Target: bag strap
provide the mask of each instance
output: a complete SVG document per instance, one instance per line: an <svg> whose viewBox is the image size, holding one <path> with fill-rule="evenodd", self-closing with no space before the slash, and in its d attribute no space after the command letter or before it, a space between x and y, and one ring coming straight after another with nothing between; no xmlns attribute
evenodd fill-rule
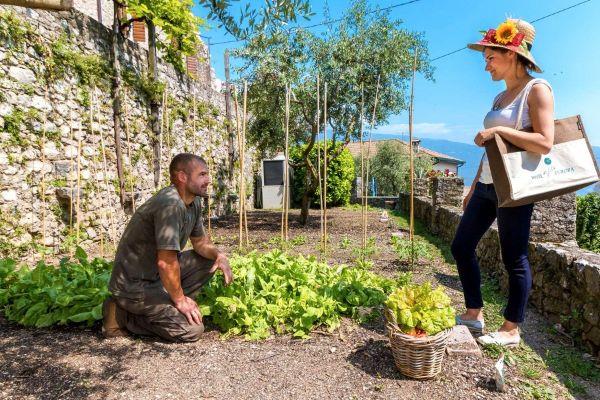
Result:
<svg viewBox="0 0 600 400"><path fill-rule="evenodd" d="M548 83L544 79L538 78L534 78L526 84L521 94L521 97L517 115L517 119L515 125L515 130L520 130L523 128L522 123L522 119L524 107L528 99L529 94L533 86L538 83L542 83L547 85L550 87Z"/></svg>

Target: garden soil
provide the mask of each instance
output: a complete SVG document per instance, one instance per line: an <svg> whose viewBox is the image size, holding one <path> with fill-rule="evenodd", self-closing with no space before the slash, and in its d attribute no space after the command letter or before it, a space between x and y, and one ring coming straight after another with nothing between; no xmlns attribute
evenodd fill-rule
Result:
<svg viewBox="0 0 600 400"><path fill-rule="evenodd" d="M515 365L507 367L508 391L503 393L495 391L493 357L459 356L446 357L441 374L432 380L418 381L403 377L395 368L382 317L360 326L347 318L333 334L316 330L308 340L299 340L286 336L275 336L263 341L249 342L241 338L221 339L218 331L207 322L207 331L199 342L185 344L171 344L150 338L133 337L102 339L99 323L91 328L63 327L43 329L22 328L0 317L0 399L308 399L523 399L532 389ZM361 242L360 211L334 209L329 211L330 244L327 259L331 264L352 263ZM382 224L378 212L369 212L369 236L373 236L378 250L373 257L373 271L390 277L408 267L398 262L390 244L390 235L400 230L394 218ZM449 259L441 258L415 266L414 279L418 282L428 281L445 286L456 307L461 310L462 294L455 267ZM265 251L279 246L280 212L255 211L248 214L251 246ZM297 221L300 214L293 209L290 218L290 237L295 243L289 251L300 254L319 254L319 212L313 210L308 226L303 227ZM531 308L523 330L524 341L542 357L548 345L562 344L562 336L550 333L550 326ZM555 393L555 398L600 399L600 385L582 381L585 391L572 393L552 371L545 371L546 376L531 382ZM237 247L237 216L232 216L213 223L213 237L220 247L231 251Z"/></svg>

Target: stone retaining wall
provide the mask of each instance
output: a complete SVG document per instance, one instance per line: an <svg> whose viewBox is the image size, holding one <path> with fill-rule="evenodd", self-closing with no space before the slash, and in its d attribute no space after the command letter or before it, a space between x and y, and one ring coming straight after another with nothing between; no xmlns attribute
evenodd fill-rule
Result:
<svg viewBox="0 0 600 400"><path fill-rule="evenodd" d="M593 354L600 357L600 254L580 249L575 242L575 214L574 193L535 204L532 220L531 239L529 247L529 257L533 278L533 287L529 301L553 323L560 323L565 329L581 339ZM442 204L434 206L431 197L415 197L415 218L419 219L434 233L450 243L453 238L462 214L462 208L451 205ZM507 274L502 263L497 227L495 222L482 239L477 249L477 254L482 270L497 278L503 290L507 291ZM401 194L399 200L399 208L404 211L408 211L410 197L406 194ZM437 188L446 188L456 193L456 188L452 188L448 185L438 185ZM434 198L449 198L446 194L434 193Z"/></svg>
<svg viewBox="0 0 600 400"><path fill-rule="evenodd" d="M224 94L213 90L211 83L195 80L176 71L170 64L159 62L159 81L167 85L165 98L147 78L147 51L127 39L120 46L125 99L123 106L121 138L126 199L123 207L119 198L113 123L111 67L111 30L78 11L53 12L0 5L0 21L12 34L0 38L0 201L0 256L10 256L17 259L36 259L41 251L58 254L71 251L76 242L93 253L100 243L107 257L127 222L135 204L139 205L155 192L153 144L157 141L150 128L150 98L166 99L166 107L161 107L160 118L162 129L161 186L168 184L168 164L173 155L185 151L199 154L209 161L213 179L213 214L221 214L235 207L230 194L237 191L237 174L229 180L230 139L225 116ZM249 152L245 174L251 189L253 154Z"/></svg>

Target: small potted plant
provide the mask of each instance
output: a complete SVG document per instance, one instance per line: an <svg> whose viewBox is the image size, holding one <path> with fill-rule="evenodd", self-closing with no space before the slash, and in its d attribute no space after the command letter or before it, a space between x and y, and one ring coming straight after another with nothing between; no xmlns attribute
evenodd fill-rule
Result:
<svg viewBox="0 0 600 400"><path fill-rule="evenodd" d="M440 372L448 337L455 322L455 311L451 306L451 301L444 291L442 287L433 289L430 283L425 283L420 285L410 284L399 288L390 294L386 302L385 312L387 323L387 328L395 363L402 374L415 379L426 379L434 377Z"/></svg>

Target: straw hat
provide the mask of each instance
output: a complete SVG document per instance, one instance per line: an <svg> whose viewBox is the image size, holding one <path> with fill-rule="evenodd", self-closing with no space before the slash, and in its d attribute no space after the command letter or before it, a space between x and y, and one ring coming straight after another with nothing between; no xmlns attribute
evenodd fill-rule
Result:
<svg viewBox="0 0 600 400"><path fill-rule="evenodd" d="M541 73L542 71L531 53L531 49L535 38L535 28L529 23L523 20L510 18L503 22L495 29L490 29L480 32L485 35L483 39L475 43L471 43L466 46L469 48L478 51L483 51L487 47L493 47L504 48L515 52L521 55L532 63L534 71Z"/></svg>

